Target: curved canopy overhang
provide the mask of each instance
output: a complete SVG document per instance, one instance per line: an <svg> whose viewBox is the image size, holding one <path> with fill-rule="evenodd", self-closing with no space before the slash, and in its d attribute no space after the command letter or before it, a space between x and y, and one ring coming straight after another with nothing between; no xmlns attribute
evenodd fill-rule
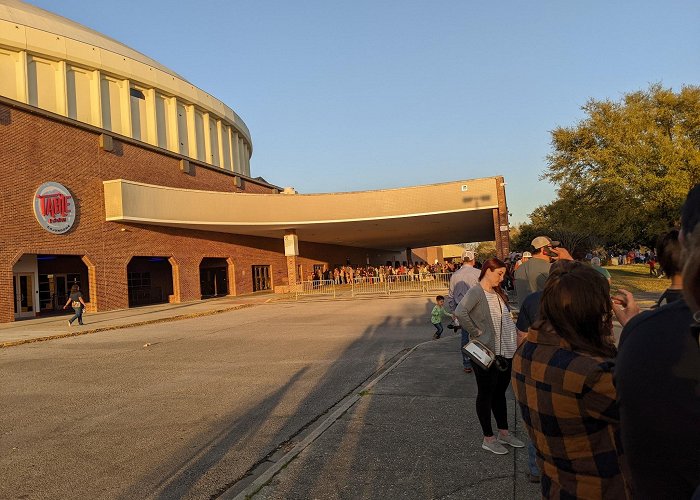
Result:
<svg viewBox="0 0 700 500"><path fill-rule="evenodd" d="M397 189L325 194L253 194L191 190L139 183L121 179L104 181L106 221L152 225L275 238L281 239L287 231L295 230L299 241L388 250L395 250L474 241L489 241L494 239L494 225L493 210L498 208L497 184L501 179L495 177Z"/></svg>

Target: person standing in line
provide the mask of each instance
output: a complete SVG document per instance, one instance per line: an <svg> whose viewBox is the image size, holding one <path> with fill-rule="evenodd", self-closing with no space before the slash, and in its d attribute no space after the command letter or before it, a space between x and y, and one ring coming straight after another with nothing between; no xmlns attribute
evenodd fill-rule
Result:
<svg viewBox="0 0 700 500"><path fill-rule="evenodd" d="M538 465L541 471L541 490L543 498L630 499L629 486L623 474L624 464L619 443L620 420L613 374L616 352L612 330L613 312L608 281L588 265L578 262L563 262L553 269L542 292L539 307L539 318L529 330L525 341L516 351L513 362L513 390L531 439L536 447Z"/></svg>
<svg viewBox="0 0 700 500"><path fill-rule="evenodd" d="M452 274L450 278L447 304L450 311L455 312L458 305L470 288L478 284L479 281L480 271L474 267L475 261L475 252L466 249L462 254L463 263L461 268ZM463 326L459 328L461 333L460 346L464 373L472 373L471 359L461 350L469 341L468 333Z"/></svg>
<svg viewBox="0 0 700 500"><path fill-rule="evenodd" d="M619 400L622 443L630 470L631 483L635 500L655 500L700 498L700 349L698 343L700 326L700 184L696 184L689 192L681 213L681 226L678 239L684 249L686 260L683 269L683 298L649 311L640 312L630 292L625 291L613 298L613 307L624 326L621 336L615 372L615 379Z"/></svg>
<svg viewBox="0 0 700 500"><path fill-rule="evenodd" d="M532 256L531 252L527 251L523 252L523 253L521 258L517 260L514 267L514 271L518 270L522 264L526 263Z"/></svg>
<svg viewBox="0 0 700 500"><path fill-rule="evenodd" d="M478 340L492 351L498 357L487 370L475 365L473 367L478 388L476 403L476 411L484 436L481 448L499 455L509 453L503 444L518 448L524 447L524 443L509 433L508 427L507 406L505 393L510 383L512 359L517 347L516 328L509 310L507 296L500 286L506 271L506 265L498 259L492 257L483 263L478 283L469 289L458 305L455 314L472 339ZM498 435L494 435L491 418L493 412L498 428Z"/></svg>
<svg viewBox="0 0 700 500"><path fill-rule="evenodd" d="M72 326L73 321L77 319L80 325L84 325L82 318L83 312L86 305L84 301L82 293L81 293L77 284L73 284L71 288L71 292L68 299L66 303L63 307L64 310L67 309L68 305L71 304L73 308L75 313L73 317L68 321L68 325Z"/></svg>
<svg viewBox="0 0 700 500"><path fill-rule="evenodd" d="M675 229L660 236L656 245L656 252L658 257L658 261L664 274L671 280L670 286L665 290L657 301L656 308L665 303L673 302L682 298L683 278L682 271L683 267L682 250L679 240L679 231Z"/></svg>
<svg viewBox="0 0 700 500"><path fill-rule="evenodd" d="M532 240L531 244L533 248L532 257L519 266L515 273L515 288L519 303L522 303L526 296L538 290L543 290L546 279L549 274L551 263L556 260L574 260L565 248L559 248L560 242L552 240L545 236L538 236Z"/></svg>

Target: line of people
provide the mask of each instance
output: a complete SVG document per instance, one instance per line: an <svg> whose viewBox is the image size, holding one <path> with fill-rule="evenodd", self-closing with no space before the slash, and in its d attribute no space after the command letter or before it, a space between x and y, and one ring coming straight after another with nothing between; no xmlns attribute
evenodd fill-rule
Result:
<svg viewBox="0 0 700 500"><path fill-rule="evenodd" d="M611 294L609 280L590 265L574 261L568 251L543 235L532 241L532 257L515 271L514 282L520 305L517 324L513 322L508 297L502 287L507 265L496 258L485 261L481 270L473 268L474 253L464 252L465 266L453 274L447 298L448 315L459 321L462 347L476 339L494 354L494 360L488 367L472 361L462 348L463 371L475 374L478 391L475 410L484 435L481 448L497 454L507 454L509 447L521 448L525 444L508 430L506 391L511 382L530 440L528 448L531 481L540 481L544 498L626 498L643 499L700 498L700 236L700 184L689 192L682 211L681 230L675 235L684 256L681 260L675 252L667 265L676 270L675 286L682 282L682 293L675 293L652 311L641 312L630 292L624 290ZM623 326L619 347L614 344L613 317ZM496 431L492 427L491 414L496 419Z"/></svg>
<svg viewBox="0 0 700 500"><path fill-rule="evenodd" d="M397 263L393 265L375 266L357 266L347 265L334 267L332 271L328 267L318 268L310 275L310 281L320 282L321 281L332 282L337 285L343 285L357 282L382 283L391 277L396 276L400 279L420 281L429 280L437 274L448 274L454 272L456 265L448 262L431 265L424 262L420 263Z"/></svg>

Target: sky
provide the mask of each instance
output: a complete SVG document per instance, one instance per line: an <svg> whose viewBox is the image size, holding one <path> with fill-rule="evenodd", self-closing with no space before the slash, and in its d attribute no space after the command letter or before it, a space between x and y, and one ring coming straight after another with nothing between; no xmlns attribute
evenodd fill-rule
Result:
<svg viewBox="0 0 700 500"><path fill-rule="evenodd" d="M234 109L249 127L253 142L251 173L279 186L292 186L301 193L334 192L392 188L500 175L504 175L511 224L525 222L534 208L555 198L555 186L539 178L546 168L552 130L560 126L575 126L584 116L581 108L590 98L619 100L623 94L659 83L678 91L683 85L700 85L700 2L693 0L562 1L384 0L259 0L237 1L154 0L107 2L88 0L30 0L35 5L85 25L151 57Z"/></svg>

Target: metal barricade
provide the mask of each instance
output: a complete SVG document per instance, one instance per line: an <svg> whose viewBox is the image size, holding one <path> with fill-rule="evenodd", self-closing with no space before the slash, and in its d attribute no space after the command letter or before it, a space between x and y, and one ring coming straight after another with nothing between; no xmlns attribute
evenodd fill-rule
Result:
<svg viewBox="0 0 700 500"><path fill-rule="evenodd" d="M362 277L358 278L354 278L351 284L351 294L353 297L359 295L375 295L380 294L384 295L388 294L387 289L386 281L382 282L379 277Z"/></svg>
<svg viewBox="0 0 700 500"><path fill-rule="evenodd" d="M351 296L379 294L383 295L400 294L406 294L411 295L420 294L445 292L448 290L451 273L432 273L434 274L414 275L394 275L386 276L383 281L378 278L355 278L352 283L351 292Z"/></svg>
<svg viewBox="0 0 700 500"><path fill-rule="evenodd" d="M329 295L335 298L336 296L336 286L334 280L315 280L311 281L306 281L297 283L292 287L295 294L295 298L297 299L301 296L314 296Z"/></svg>
<svg viewBox="0 0 700 500"><path fill-rule="evenodd" d="M402 293L413 294L422 292L422 285L418 275L392 275L388 277L387 284L387 294L398 294Z"/></svg>
<svg viewBox="0 0 700 500"><path fill-rule="evenodd" d="M421 282L424 293L436 292L435 293L448 291L449 287L449 283L450 279L452 273L436 273L423 276Z"/></svg>

